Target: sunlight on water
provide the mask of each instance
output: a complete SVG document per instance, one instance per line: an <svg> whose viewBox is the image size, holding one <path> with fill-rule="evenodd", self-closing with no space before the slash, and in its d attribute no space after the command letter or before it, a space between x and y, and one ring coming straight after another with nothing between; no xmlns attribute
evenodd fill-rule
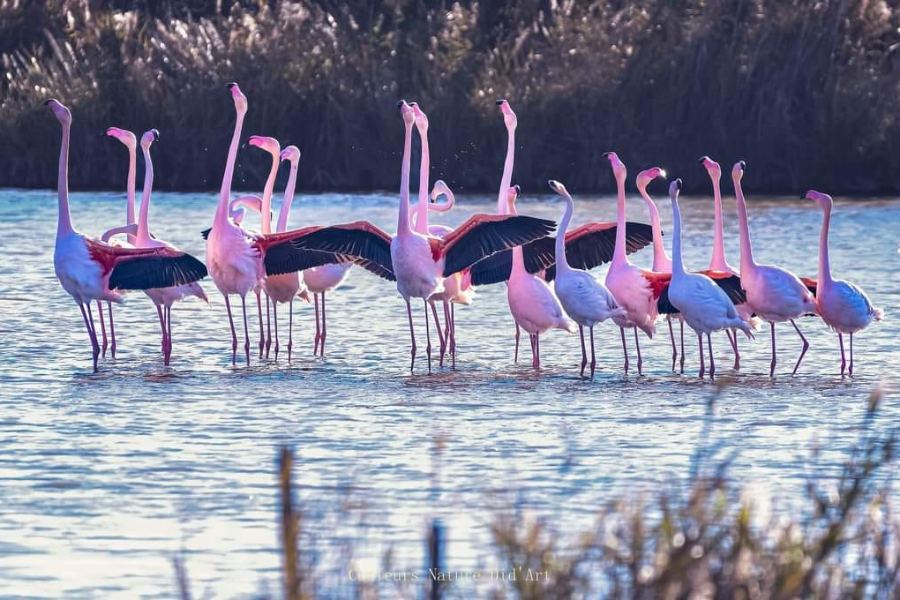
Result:
<svg viewBox="0 0 900 600"><path fill-rule="evenodd" d="M212 306L192 300L173 308L174 366L162 366L155 309L145 296L133 292L115 312L119 346L117 360L102 360L100 374L90 373L90 350L77 308L55 280L51 257L56 215L55 192L0 190L0 262L3 347L0 480L0 593L36 597L108 595L171 597L175 591L170 557L183 551L194 590L226 598L279 589L274 462L278 443L296 447L298 495L321 542L319 560L334 560L350 536L361 565L371 564L391 544L402 567L420 568L427 518L439 515L449 528L448 564L457 569L479 561L493 507L515 505L545 516L563 532L589 524L601 503L625 492L654 488L685 476L712 386L696 379L696 337L688 336L688 376L672 375L667 327L661 322L656 341L643 341L645 377L623 377L618 332L609 325L597 328L598 374L594 382L578 381L579 338L555 331L541 342L543 366L538 375L526 363L512 364L513 326L502 285L479 289L474 306L457 308L458 367L427 374L423 355L410 376L405 308L393 285L355 268L342 288L330 295L327 357L313 358L313 310L295 301L294 358L230 365L230 340L224 304L210 281L204 282ZM872 386L895 377L899 279L896 274L900 200L837 199L832 224L833 272L859 283L888 317L856 338L857 378L840 379L837 338L814 318L801 321L812 347L798 377L788 376L800 346L789 326L780 326L778 379L768 379L769 341L765 330L754 343L742 339L743 369L720 400L713 437L740 451L735 467L757 491L789 506L802 492L804 464L813 443L822 442L825 467L837 465L850 444ZM815 277L821 212L810 202L785 198L749 198L751 226L758 261L777 262L803 276ZM201 231L212 222L214 195L157 193L154 197L151 231L203 259ZM394 195L330 195L296 198L292 226L368 219L393 232L397 218ZM687 266L700 270L708 265L713 219L711 197L683 200ZM78 229L95 235L125 218L122 194L73 194L73 218ZM615 219L613 198L579 200L574 223ZM461 197L456 210L435 220L453 226L475 211L491 212L492 198ZM557 196L520 200L521 213L557 219L563 207ZM733 199L725 197L729 262L738 265L737 230ZM713 339L721 375L725 378L732 357L722 334ZM643 204L629 201L629 219L648 221ZM900 420L897 402L889 396L883 418ZM664 229L672 227L668 200L660 201ZM438 468L432 454L437 438L445 440ZM258 331L254 305L250 323L253 349ZM632 259L649 268L649 248ZM336 510L340 502L359 504L352 510Z"/></svg>

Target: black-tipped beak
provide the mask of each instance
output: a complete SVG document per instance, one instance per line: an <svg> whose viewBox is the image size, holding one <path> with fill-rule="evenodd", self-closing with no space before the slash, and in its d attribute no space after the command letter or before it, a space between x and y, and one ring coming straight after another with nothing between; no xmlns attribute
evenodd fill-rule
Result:
<svg viewBox="0 0 900 600"><path fill-rule="evenodd" d="M701 164L704 164L707 157L705 156L698 158L698 162Z"/></svg>
<svg viewBox="0 0 900 600"><path fill-rule="evenodd" d="M740 163L739 164L741 169L744 170L746 169L746 162L742 160L738 162Z"/></svg>
<svg viewBox="0 0 900 600"><path fill-rule="evenodd" d="M43 106L48 106L52 101L53 100L49 99L43 102Z"/></svg>
<svg viewBox="0 0 900 600"><path fill-rule="evenodd" d="M154 141L158 141L160 137L158 130L154 129L151 130L154 138Z"/></svg>
<svg viewBox="0 0 900 600"><path fill-rule="evenodd" d="M229 82L225 84L225 86L227 89L231 89L236 86L237 86L237 83L233 82Z"/></svg>
<svg viewBox="0 0 900 600"><path fill-rule="evenodd" d="M521 194L521 187L517 184L512 187L515 189L517 196Z"/></svg>
<svg viewBox="0 0 900 600"><path fill-rule="evenodd" d="M497 100L496 101L496 105L501 106L507 100L501 99Z"/></svg>
<svg viewBox="0 0 900 600"><path fill-rule="evenodd" d="M604 152L603 157L605 158L609 158L609 156L613 153L611 152Z"/></svg>
<svg viewBox="0 0 900 600"><path fill-rule="evenodd" d="M398 109L401 108L405 101L403 100L399 100L401 101L398 101L396 106L397 106Z"/></svg>
<svg viewBox="0 0 900 600"><path fill-rule="evenodd" d="M675 180L676 188L679 191L683 190L682 189L683 183L681 179L679 178Z"/></svg>

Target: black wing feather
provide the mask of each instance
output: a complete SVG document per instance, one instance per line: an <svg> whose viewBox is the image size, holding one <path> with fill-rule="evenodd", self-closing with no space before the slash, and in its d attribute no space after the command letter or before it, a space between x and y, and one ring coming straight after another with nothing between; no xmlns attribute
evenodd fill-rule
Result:
<svg viewBox="0 0 900 600"><path fill-rule="evenodd" d="M390 242L371 232L355 228L325 227L293 240L289 243L297 250L316 250L338 254L378 265L380 271L393 275L393 268L390 250ZM371 271L364 263L357 263Z"/></svg>
<svg viewBox="0 0 900 600"><path fill-rule="evenodd" d="M294 248L290 242L284 242L268 247L265 253L264 264L267 275L277 275L299 271L319 266L347 261L348 257L328 252Z"/></svg>
<svg viewBox="0 0 900 600"><path fill-rule="evenodd" d="M175 257L141 257L121 261L114 267L110 276L109 289L130 290L142 290L169 287L192 283L204 278L208 275L206 266L198 259L188 254Z"/></svg>
<svg viewBox="0 0 900 600"><path fill-rule="evenodd" d="M464 236L468 243L461 239L445 253L443 275L447 277L471 266L477 262L496 253L545 237L555 229L556 223L552 221L528 216L513 216L499 221L484 221L471 228Z"/></svg>
<svg viewBox="0 0 900 600"><path fill-rule="evenodd" d="M732 302L736 305L746 302L746 294L741 286L740 276L734 275L730 275L726 277L719 277L711 278L726 294ZM674 306L669 299L668 292L670 286L666 286L657 301L657 306L659 314L676 314L680 313L679 309Z"/></svg>
<svg viewBox="0 0 900 600"><path fill-rule="evenodd" d="M211 228L207 228L201 232L201 235L204 240L208 240L208 237L211 231Z"/></svg>

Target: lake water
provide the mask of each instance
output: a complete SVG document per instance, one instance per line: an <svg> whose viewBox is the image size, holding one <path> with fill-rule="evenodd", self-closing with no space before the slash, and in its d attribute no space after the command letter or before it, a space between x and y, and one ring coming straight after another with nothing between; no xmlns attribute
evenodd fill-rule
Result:
<svg viewBox="0 0 900 600"><path fill-rule="evenodd" d="M428 376L423 355L411 376L405 307L393 285L355 268L343 287L328 296L329 334L326 358L313 358L313 309L295 302L294 357L232 365L225 305L210 281L204 283L212 305L191 300L173 309L175 344L171 369L162 365L155 309L145 296L134 292L115 312L119 346L117 360L102 360L100 374L91 374L89 347L79 311L55 280L52 263L56 213L55 192L0 190L0 254L3 366L0 372L0 595L38 597L173 597L172 555L184 555L195 596L230 598L280 590L274 456L280 443L297 450L298 496L320 543L317 557L325 565L353 537L358 566L378 568L377 557L392 545L397 568L421 570L426 524L435 515L448 527L448 566L461 569L481 561L492 517L507 499L567 532L588 524L603 501L684 478L713 386L697 379L696 337L689 334L687 374L671 374L667 328L661 322L656 340L643 340L645 376L623 376L618 331L609 324L597 328L598 363L595 381L578 381L579 337L556 331L542 338L542 370L531 370L526 342L523 363L512 363L514 327L502 285L480 288L474 306L456 308L459 357L456 369L437 369ZM815 442L822 441L824 474L834 473L853 439L870 390L881 381L892 387L900 353L897 349L900 280L896 275L900 199L837 199L832 222L831 256L835 274L859 283L888 317L856 337L856 377L840 378L837 337L816 319L801 321L812 346L797 377L789 376L800 343L788 324L778 326L780 362L776 379L768 379L769 341L765 329L755 343L742 339L743 367L718 402L713 437L740 451L734 469L751 489L788 507L802 496L804 460ZM748 199L757 258L815 278L821 213L812 202L783 197ZM156 193L153 202L151 231L203 259L206 247L199 234L213 219L215 195ZM291 225L340 222L366 218L393 232L396 220L395 195L329 195L296 197ZM713 218L711 197L683 199L687 266L699 270L708 266ZM94 234L122 223L123 194L75 193L72 208L76 228ZM578 198L575 222L614 219L614 198ZM495 199L460 196L456 210L434 220L454 226L476 211L491 211ZM522 198L520 212L558 220L563 206L556 195ZM739 264L734 199L725 197L729 262ZM723 334L713 337L721 377L730 373L730 350ZM881 418L897 423L900 409L891 391ZM643 204L630 197L629 220L648 221ZM659 202L666 232L672 227L667 199ZM631 259L649 268L649 247ZM254 306L250 320L253 349L257 330ZM441 440L440 465L434 460L436 440ZM421 305L415 307L421 335Z"/></svg>

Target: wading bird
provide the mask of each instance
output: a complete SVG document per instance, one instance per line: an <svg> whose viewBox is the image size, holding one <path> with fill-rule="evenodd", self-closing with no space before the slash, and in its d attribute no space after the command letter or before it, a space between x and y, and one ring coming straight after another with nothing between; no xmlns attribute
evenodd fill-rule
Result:
<svg viewBox="0 0 900 600"><path fill-rule="evenodd" d="M146 289L191 283L205 277L207 272L203 264L191 255L169 248L127 248L113 246L90 238L74 229L69 208L68 181L68 160L72 112L54 98L45 102L60 123L62 131L58 178L58 218L54 254L54 264L56 275L64 289L78 304L92 345L94 373L98 371L98 359L100 352L91 310L91 303L96 300L122 302L122 296L118 290Z"/></svg>
<svg viewBox="0 0 900 600"><path fill-rule="evenodd" d="M820 235L818 275L816 294L818 313L826 324L838 333L841 355L841 376L848 365L845 355L843 335L849 334L849 375L853 375L854 362L853 357L853 334L865 329L873 320L880 321L884 315L882 309L874 307L865 292L852 283L841 280L837 280L832 277L828 250L828 239L833 201L831 196L814 190L810 190L802 197L814 201L823 212L823 221Z"/></svg>

